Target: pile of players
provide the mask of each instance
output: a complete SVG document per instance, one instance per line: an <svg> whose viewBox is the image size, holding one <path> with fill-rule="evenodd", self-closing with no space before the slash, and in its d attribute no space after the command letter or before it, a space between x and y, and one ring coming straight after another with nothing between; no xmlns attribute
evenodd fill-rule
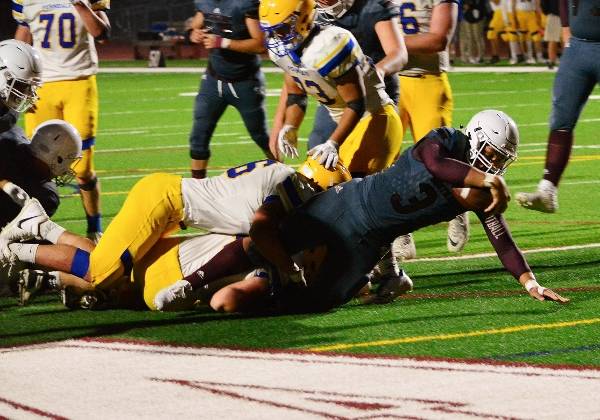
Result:
<svg viewBox="0 0 600 420"><path fill-rule="evenodd" d="M68 306L142 306L159 310L188 309L204 291L218 284L219 290L209 296L212 308L227 311L323 311L347 302L372 280L380 282L374 301L389 301L413 286L407 275L398 269L391 245L394 240L430 224L452 220L470 210L475 211L505 267L535 299L567 302L552 290L540 286L510 234L501 214L506 208L509 195L502 176L510 163L516 159L519 136L515 122L501 111L487 110L474 115L463 133L441 125L419 137L420 141L399 156L403 127L385 82L396 80L393 75L406 64L406 47L416 62L428 59L410 52L410 43L398 33L397 15L369 27L378 34L383 53L376 65L360 48L364 44L352 32L330 23L380 6L378 2L336 2L323 8L328 23L319 20L312 0L265 0L259 5L258 16L272 60L286 72L285 85L275 123L277 136L269 153L298 156L297 131L305 112L308 94L321 103L314 131L317 140L307 153L311 156L298 172L273 160L256 161L231 169L219 177L187 178L164 174L149 175L137 183L98 244L71 233L50 220L39 201L25 197L21 212L1 231L0 242L4 262L24 261L51 268L50 273L27 269L20 277L20 298L24 303L39 289L61 290ZM426 82L437 92L447 89L446 75L439 71L430 77L427 73L404 77L414 84L416 110L426 98L417 97ZM212 233L186 240L168 235L182 226L202 228ZM238 45L232 40L211 34L219 50ZM424 34L422 42L437 40L434 32ZM394 36L396 49L387 49L390 34ZM227 82L232 93L236 93L235 83ZM415 135L416 115L410 124ZM218 87L223 82L215 72ZM535 204L539 197L527 197Z"/></svg>

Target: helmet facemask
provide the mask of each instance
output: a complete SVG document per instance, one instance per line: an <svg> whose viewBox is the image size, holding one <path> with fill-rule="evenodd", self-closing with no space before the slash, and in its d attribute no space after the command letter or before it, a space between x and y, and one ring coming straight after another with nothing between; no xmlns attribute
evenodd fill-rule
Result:
<svg viewBox="0 0 600 420"><path fill-rule="evenodd" d="M503 175L510 164L516 160L516 155L511 155L506 151L502 150L491 142L489 138L485 138L480 140L471 141L470 164L485 172L497 175ZM476 135L482 135L483 137L487 137L483 130L476 130ZM494 154L496 159L488 156Z"/></svg>
<svg viewBox="0 0 600 420"><path fill-rule="evenodd" d="M264 1L259 8L261 30L266 33L265 40L266 46L271 52L279 57L285 56L299 48L301 44L305 41L314 26L315 10L314 0L298 0L295 2L289 2L274 0L272 2Z"/></svg>
<svg viewBox="0 0 600 420"><path fill-rule="evenodd" d="M293 14L285 21L280 23L280 24L265 28L261 24L261 28L266 32L266 43L268 49L279 57L286 56L291 51L296 50L304 40L303 36L296 31L296 23L298 18L298 14Z"/></svg>
<svg viewBox="0 0 600 420"><path fill-rule="evenodd" d="M37 79L27 80L16 77L7 69L3 69L0 77L4 79L4 85L0 91L0 96L7 107L17 112L21 113L26 111L38 100L37 89L41 84L41 80Z"/></svg>

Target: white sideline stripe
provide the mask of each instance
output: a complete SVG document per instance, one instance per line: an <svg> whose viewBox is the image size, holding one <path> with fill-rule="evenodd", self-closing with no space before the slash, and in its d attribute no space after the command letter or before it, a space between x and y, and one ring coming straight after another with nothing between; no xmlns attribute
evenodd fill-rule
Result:
<svg viewBox="0 0 600 420"><path fill-rule="evenodd" d="M553 73L557 70L550 70L546 67L526 66L498 67L490 66L475 66L471 67L459 67L451 68L449 72L458 74L465 73L495 73L499 74L504 73ZM170 67L158 68L136 67L100 67L98 73L111 74L144 73L156 73L160 74L173 73L193 73L197 74L205 72L206 67ZM282 70L278 67L261 67L263 73L282 73Z"/></svg>
<svg viewBox="0 0 600 420"><path fill-rule="evenodd" d="M436 257L430 257L418 258L410 260L406 260L402 261L403 264L408 263L417 263L426 261L430 262L439 261L452 261L457 260L480 259L484 258L495 257L496 253L489 252L491 253L482 253L458 256ZM556 247L536 248L528 250L522 250L523 253L528 254L544 253L548 252L565 251L584 249L600 248L600 243L591 243L589 244L574 245L568 246Z"/></svg>
<svg viewBox="0 0 600 420"><path fill-rule="evenodd" d="M600 100L600 95L590 95L589 98L591 100Z"/></svg>

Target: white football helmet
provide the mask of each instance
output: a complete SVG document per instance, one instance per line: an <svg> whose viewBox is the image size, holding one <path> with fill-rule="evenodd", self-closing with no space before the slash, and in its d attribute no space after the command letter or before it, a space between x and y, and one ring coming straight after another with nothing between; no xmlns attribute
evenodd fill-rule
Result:
<svg viewBox="0 0 600 420"><path fill-rule="evenodd" d="M77 129L70 124L62 120L54 119L40 124L35 130L31 140L30 147L33 155L47 165L53 177L59 185L63 185L70 181L74 175L72 165L80 159L82 155L82 141Z"/></svg>
<svg viewBox="0 0 600 420"><path fill-rule="evenodd" d="M465 128L465 134L470 138L470 165L478 167L484 171L490 173L500 175L504 174L507 168L517 157L517 150L519 143L519 134L517 126L513 119L503 112L496 110L484 110L473 116Z"/></svg>
<svg viewBox="0 0 600 420"><path fill-rule="evenodd" d="M38 98L36 91L41 84L42 63L39 53L30 45L24 42L14 39L11 39L0 42L0 100L8 107L18 112L25 112Z"/></svg>
<svg viewBox="0 0 600 420"><path fill-rule="evenodd" d="M317 9L321 12L335 20L340 18L351 8L354 3L354 0L317 0Z"/></svg>

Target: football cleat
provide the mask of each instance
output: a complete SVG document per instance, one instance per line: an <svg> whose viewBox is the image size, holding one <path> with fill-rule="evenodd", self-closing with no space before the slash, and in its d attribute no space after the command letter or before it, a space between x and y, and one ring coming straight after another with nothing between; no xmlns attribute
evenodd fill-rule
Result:
<svg viewBox="0 0 600 420"><path fill-rule="evenodd" d="M45 289L45 285L53 275L47 272L40 270L26 269L19 272L18 289L19 305L24 306L35 296Z"/></svg>
<svg viewBox="0 0 600 420"><path fill-rule="evenodd" d="M408 234L406 235L402 235L395 239L392 245L392 252L393 256L402 260L407 260L416 258L416 248L412 234Z"/></svg>
<svg viewBox="0 0 600 420"><path fill-rule="evenodd" d="M61 302L64 306L72 310L81 309L93 310L109 308L109 301L107 296L102 291L98 290L91 291L81 294L81 292L77 292L75 288L69 286L60 290L59 294Z"/></svg>
<svg viewBox="0 0 600 420"><path fill-rule="evenodd" d="M537 63L536 59L532 57L528 57L526 60L526 64L537 64Z"/></svg>
<svg viewBox="0 0 600 420"><path fill-rule="evenodd" d="M447 247L449 252L460 252L464 247L468 241L470 232L470 224L467 211L457 216L449 222L447 237Z"/></svg>
<svg viewBox="0 0 600 420"><path fill-rule="evenodd" d="M516 196L516 200L519 205L527 209L534 210L546 213L555 213L558 209L558 194L557 187L550 181L542 179L538 185L538 190L532 193L519 192Z"/></svg>
<svg viewBox="0 0 600 420"><path fill-rule="evenodd" d="M413 290L413 283L409 276L401 269L399 275L389 276L383 277L379 279L379 286L376 293L361 298L362 304L384 304L389 303L401 296Z"/></svg>
<svg viewBox="0 0 600 420"><path fill-rule="evenodd" d="M4 227L0 233L0 236L10 242L16 242L33 239L43 240L40 231L40 226L49 219L45 211L39 201L35 197L28 200L19 213L9 224Z"/></svg>
<svg viewBox="0 0 600 420"><path fill-rule="evenodd" d="M160 290L156 295L154 299L154 304L159 311L168 310L169 306L174 303L182 300L187 298L192 292L192 285L186 280L180 280Z"/></svg>

